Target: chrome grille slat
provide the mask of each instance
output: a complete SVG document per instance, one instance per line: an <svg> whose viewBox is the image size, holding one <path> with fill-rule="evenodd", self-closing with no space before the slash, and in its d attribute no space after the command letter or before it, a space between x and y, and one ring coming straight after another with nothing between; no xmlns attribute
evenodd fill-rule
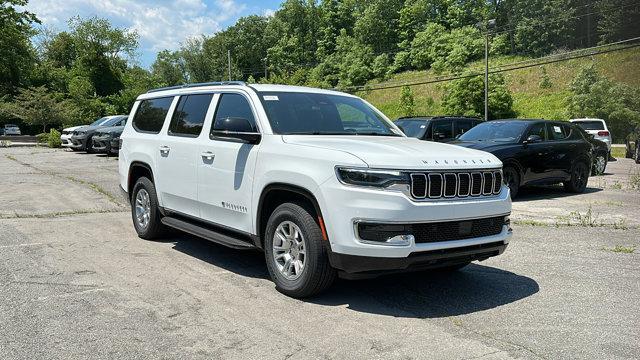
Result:
<svg viewBox="0 0 640 360"><path fill-rule="evenodd" d="M501 169L491 169L489 170L483 170L467 172L463 171L453 171L441 172L435 171L415 172L409 174L411 179L410 192L412 197L416 199L430 199L449 198L473 196L488 196L500 194L502 187L503 178Z"/></svg>

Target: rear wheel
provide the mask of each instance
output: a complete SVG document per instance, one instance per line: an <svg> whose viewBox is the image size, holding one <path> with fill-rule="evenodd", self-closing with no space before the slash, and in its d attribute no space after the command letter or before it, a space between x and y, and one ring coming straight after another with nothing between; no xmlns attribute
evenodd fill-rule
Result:
<svg viewBox="0 0 640 360"><path fill-rule="evenodd" d="M310 211L295 203L284 203L276 208L269 218L265 234L265 257L269 273L278 290L288 296L299 298L311 296L323 291L331 285L336 277L337 272L330 265L321 230Z"/></svg>
<svg viewBox="0 0 640 360"><path fill-rule="evenodd" d="M597 154L594 160L594 162L592 170L592 175L600 175L604 174L607 164L607 156L604 154Z"/></svg>
<svg viewBox="0 0 640 360"><path fill-rule="evenodd" d="M510 195L512 199L516 197L518 193L520 185L520 176L517 170L514 167L508 166L503 169L504 181L508 186L510 190Z"/></svg>
<svg viewBox="0 0 640 360"><path fill-rule="evenodd" d="M165 228L161 221L161 215L158 206L157 197L154 184L147 177L140 177L137 181L133 188L131 199L131 205L132 217L135 229L140 238L148 240L156 239L165 233Z"/></svg>
<svg viewBox="0 0 640 360"><path fill-rule="evenodd" d="M577 193L581 193L585 191L587 185L589 172L588 167L584 162L580 161L575 163L573 167L571 172L571 176L570 180L563 183L565 190L569 192Z"/></svg>

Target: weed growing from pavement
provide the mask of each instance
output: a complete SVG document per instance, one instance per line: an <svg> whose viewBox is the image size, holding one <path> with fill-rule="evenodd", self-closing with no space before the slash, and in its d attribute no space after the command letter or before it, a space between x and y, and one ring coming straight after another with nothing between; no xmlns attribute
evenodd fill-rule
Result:
<svg viewBox="0 0 640 360"><path fill-rule="evenodd" d="M18 162L18 161L14 156L10 155L5 155L6 158L13 161Z"/></svg>
<svg viewBox="0 0 640 360"><path fill-rule="evenodd" d="M0 219L24 219L33 218L38 219L55 218L59 217L68 216L90 214L94 214L115 213L128 212L120 209L87 209L85 210L78 210L57 212L45 213L15 213L11 215L0 215Z"/></svg>
<svg viewBox="0 0 640 360"><path fill-rule="evenodd" d="M612 252L617 253L631 254L635 252L635 247L626 247L618 245L617 245L613 248L603 248L603 250Z"/></svg>
<svg viewBox="0 0 640 360"><path fill-rule="evenodd" d="M612 222L605 222L598 219L599 215L593 212L590 204L588 208L584 214L578 211L571 211L568 216L558 216L555 223L555 227L566 226L597 227L611 227L615 229L619 229L626 230L628 227L625 219L619 219Z"/></svg>
<svg viewBox="0 0 640 360"><path fill-rule="evenodd" d="M630 168L629 175L629 187L631 190L635 190L640 191L640 171L636 171L632 173Z"/></svg>
<svg viewBox="0 0 640 360"><path fill-rule="evenodd" d="M0 140L0 147L10 147L12 144L12 142L8 140Z"/></svg>

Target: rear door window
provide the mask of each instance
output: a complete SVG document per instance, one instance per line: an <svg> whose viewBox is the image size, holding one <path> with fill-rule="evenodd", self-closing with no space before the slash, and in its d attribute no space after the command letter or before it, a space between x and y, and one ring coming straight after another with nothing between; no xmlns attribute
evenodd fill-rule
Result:
<svg viewBox="0 0 640 360"><path fill-rule="evenodd" d="M173 97L166 97L164 98L160 98L144 100L141 101L135 114L133 120L133 126L136 131L156 134L160 132L169 109L173 100Z"/></svg>
<svg viewBox="0 0 640 360"><path fill-rule="evenodd" d="M570 132L569 129L561 124L553 123L547 123L547 132L549 140L553 140L557 141L564 140L568 137Z"/></svg>
<svg viewBox="0 0 640 360"><path fill-rule="evenodd" d="M195 94L180 97L169 126L169 135L177 136L198 137L201 133L206 115L213 96L213 94Z"/></svg>
<svg viewBox="0 0 640 360"><path fill-rule="evenodd" d="M453 120L436 120L438 121L433 121L432 126L432 139L435 141L440 141L453 138Z"/></svg>

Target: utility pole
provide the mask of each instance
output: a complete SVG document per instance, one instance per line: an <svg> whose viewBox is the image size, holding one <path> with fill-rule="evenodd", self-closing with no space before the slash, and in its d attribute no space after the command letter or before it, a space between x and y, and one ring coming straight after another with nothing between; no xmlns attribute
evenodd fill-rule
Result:
<svg viewBox="0 0 640 360"><path fill-rule="evenodd" d="M264 78L267 79L268 77L268 65L267 61L268 57L267 56L263 59L264 63Z"/></svg>
<svg viewBox="0 0 640 360"><path fill-rule="evenodd" d="M228 80L231 81L231 57L230 50L228 50Z"/></svg>
<svg viewBox="0 0 640 360"><path fill-rule="evenodd" d="M496 20L491 18L487 23L485 34L485 66L484 89L484 116L485 122L489 120L488 101L489 85L488 87L489 77L489 66L488 62L489 52L489 28L495 26Z"/></svg>

